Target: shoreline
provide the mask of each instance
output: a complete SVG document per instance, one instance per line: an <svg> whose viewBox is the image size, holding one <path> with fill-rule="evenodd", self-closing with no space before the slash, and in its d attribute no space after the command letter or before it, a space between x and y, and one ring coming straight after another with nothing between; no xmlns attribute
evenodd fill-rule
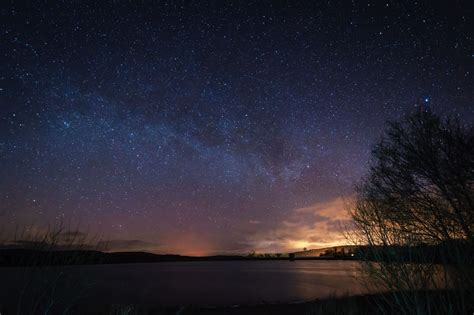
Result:
<svg viewBox="0 0 474 315"><path fill-rule="evenodd" d="M459 292L444 290L432 290L426 291L385 292L381 293L340 296L330 296L307 301L296 302L268 303L251 304L245 305L244 304L224 306L203 306L187 305L177 306L128 305L84 305L78 306L72 310L74 315L83 313L92 314L113 314L122 312L126 312L136 314L192 314L207 315L226 314L230 315L251 314L274 314L278 315L303 314L373 314L385 313L390 314L396 313L396 308L393 308L393 302L400 296L408 294L427 297L430 302L435 304L440 302L448 296L455 296ZM438 314L435 310L431 314Z"/></svg>
<svg viewBox="0 0 474 315"><path fill-rule="evenodd" d="M73 265L96 265L119 264L148 263L173 262L191 262L214 261L287 261L310 260L347 260L358 261L357 257L346 256L334 256L280 257L257 257L233 255L193 256L186 256L170 254L156 254L145 252L105 252L89 250L68 250L48 251L25 249L0 249L0 267L10 267L8 268L35 266L52 265L58 266Z"/></svg>

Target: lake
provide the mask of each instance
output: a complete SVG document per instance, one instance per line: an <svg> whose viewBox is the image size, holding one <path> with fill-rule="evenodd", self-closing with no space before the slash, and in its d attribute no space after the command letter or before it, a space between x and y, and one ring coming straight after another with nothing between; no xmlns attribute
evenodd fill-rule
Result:
<svg viewBox="0 0 474 315"><path fill-rule="evenodd" d="M65 267L67 278L60 286L62 291L72 290L81 280L84 298L92 303L97 302L110 304L179 305L191 304L198 305L226 305L306 301L331 295L352 295L366 292L362 284L359 263L354 261L308 260L298 261L214 261L103 265L73 266ZM0 297L9 299L19 289L21 281L16 280L19 276L20 268L0 268L0 277L2 281Z"/></svg>

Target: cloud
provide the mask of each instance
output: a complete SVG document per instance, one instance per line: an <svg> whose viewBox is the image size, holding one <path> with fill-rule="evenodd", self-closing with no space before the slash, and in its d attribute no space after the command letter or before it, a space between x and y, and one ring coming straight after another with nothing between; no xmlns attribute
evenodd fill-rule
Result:
<svg viewBox="0 0 474 315"><path fill-rule="evenodd" d="M348 242L343 233L346 228L350 228L352 222L347 212L347 207L351 199L339 197L328 201L317 203L308 207L293 209L288 216L278 226L251 233L246 242L251 248L259 252L272 252L277 251L288 252L301 250L304 248L319 248L347 244Z"/></svg>
<svg viewBox="0 0 474 315"><path fill-rule="evenodd" d="M67 230L55 232L47 229L42 229L38 227L29 228L29 229L18 238L0 242L0 248L5 248L51 250L49 249L60 250L95 250L111 252L114 251L143 251L156 252L159 248L159 244L135 239L113 239L107 240L89 236L88 233L77 230Z"/></svg>

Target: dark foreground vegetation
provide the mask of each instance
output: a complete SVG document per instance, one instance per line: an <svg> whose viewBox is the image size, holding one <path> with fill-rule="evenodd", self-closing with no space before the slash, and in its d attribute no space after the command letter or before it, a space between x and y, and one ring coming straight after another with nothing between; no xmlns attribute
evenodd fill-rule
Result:
<svg viewBox="0 0 474 315"><path fill-rule="evenodd" d="M366 314L471 314L474 310L472 306L465 308L460 307L468 296L462 296L453 291L434 291L396 292L390 293L341 297L331 297L298 303L270 304L262 302L256 305L238 305L222 307L200 307L191 305L166 307L150 305L108 305L79 303L67 310L67 314L103 314L120 315L124 314L133 315L159 315L184 314L209 315L226 314L230 315L245 314L273 314L277 315L290 314ZM399 301L405 299L407 294L420 301L416 308L407 313L403 308L397 307ZM1 314L16 314L16 305L2 304L0 308ZM57 306L52 308L49 312L54 315L58 311Z"/></svg>
<svg viewBox="0 0 474 315"><path fill-rule="evenodd" d="M436 297L440 304L435 310L442 308L444 314L472 314L474 296L474 128L455 119L443 119L428 110L421 110L399 121L390 123L382 139L374 148L368 174L358 185L355 203L350 209L354 225L349 235L357 244L366 244L362 258L365 274L382 289L393 292L410 292L423 291L435 288L442 289L450 288L451 292L440 290ZM430 308L421 312L417 310L420 305L429 305L430 296L402 294L402 298L389 299L389 305L406 314L418 314L433 313Z"/></svg>

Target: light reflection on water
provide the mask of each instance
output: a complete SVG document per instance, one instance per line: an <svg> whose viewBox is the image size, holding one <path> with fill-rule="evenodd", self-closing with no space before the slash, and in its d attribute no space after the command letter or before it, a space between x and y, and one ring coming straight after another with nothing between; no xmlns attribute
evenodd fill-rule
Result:
<svg viewBox="0 0 474 315"><path fill-rule="evenodd" d="M334 295L358 294L366 292L359 270L359 263L354 261L337 261L307 260L304 261L224 261L135 264L76 266L66 267L71 279L80 279L87 284L86 298L92 301L99 301L103 303L135 303L177 305L188 304L209 305L251 304L265 302L285 302L309 300ZM0 289L0 294L6 294L3 290L13 292L15 284L15 269L0 268L0 277L10 284ZM67 290L67 284L63 288Z"/></svg>

